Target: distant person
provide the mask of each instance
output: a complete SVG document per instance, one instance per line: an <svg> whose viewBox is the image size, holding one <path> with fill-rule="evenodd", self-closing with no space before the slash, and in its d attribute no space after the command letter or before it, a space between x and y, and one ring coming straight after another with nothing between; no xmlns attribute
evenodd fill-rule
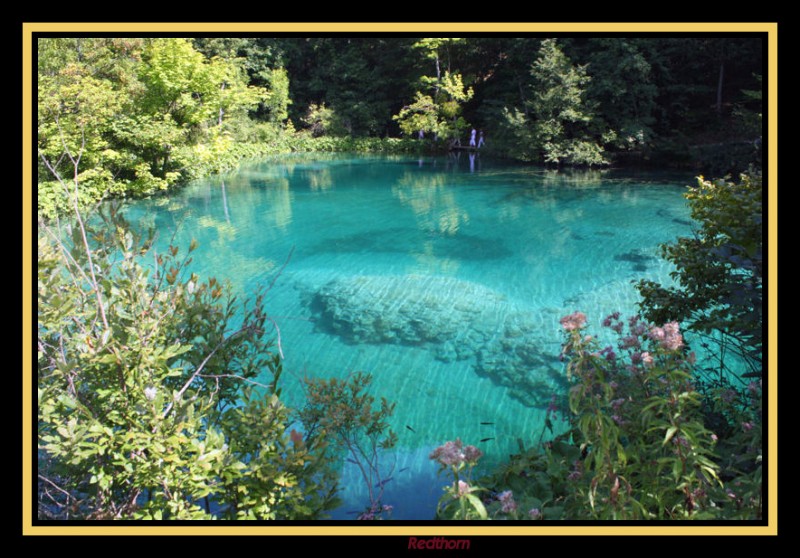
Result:
<svg viewBox="0 0 800 558"><path fill-rule="evenodd" d="M418 135L418 139L423 140L424 138L424 131L421 129L420 128Z"/></svg>
<svg viewBox="0 0 800 558"><path fill-rule="evenodd" d="M476 147L476 129L472 128L469 146L472 147Z"/></svg>
<svg viewBox="0 0 800 558"><path fill-rule="evenodd" d="M483 130L480 130L479 135L479 140L477 146L477 148L480 148L485 145L484 134Z"/></svg>

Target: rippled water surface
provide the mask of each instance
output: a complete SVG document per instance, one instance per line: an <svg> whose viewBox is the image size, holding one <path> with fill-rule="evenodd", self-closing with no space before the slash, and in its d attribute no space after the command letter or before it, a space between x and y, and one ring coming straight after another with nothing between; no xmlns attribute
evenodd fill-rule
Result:
<svg viewBox="0 0 800 558"><path fill-rule="evenodd" d="M284 398L291 407L303 402L297 379L304 376L341 377L358 370L373 373L373 392L397 402L393 425L399 437L394 474L386 486L385 502L394 505L394 519L427 519L432 516L443 485L427 455L437 445L457 437L484 450L487 465L517 450L518 439L531 444L538 440L551 394L563 386L559 317L576 310L585 312L594 326L615 309L627 314L635 311L636 293L631 282L647 277L668 283L670 267L658 257L658 245L690 232L689 212L682 195L684 183L592 172L561 173L470 158L466 153L459 157L433 159L297 155L246 165L235 173L198 182L169 197L133 203L127 212L136 222L158 228L162 249L170 240L185 248L194 237L199 241L192 269L200 275L229 279L242 294L269 283L292 254L269 294L267 308L279 326L284 357ZM367 494L355 471L344 467L345 504L333 517L352 518L351 511L363 508Z"/></svg>

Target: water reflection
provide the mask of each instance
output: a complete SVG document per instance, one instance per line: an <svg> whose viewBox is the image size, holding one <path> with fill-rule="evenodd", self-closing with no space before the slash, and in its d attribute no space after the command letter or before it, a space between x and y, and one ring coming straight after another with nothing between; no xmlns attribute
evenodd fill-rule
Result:
<svg viewBox="0 0 800 558"><path fill-rule="evenodd" d="M392 193L402 204L411 208L421 229L448 235L455 235L461 226L469 222L469 214L458 205L453 188L446 183L447 175L438 173L434 174L423 174L407 171L392 187Z"/></svg>
<svg viewBox="0 0 800 558"><path fill-rule="evenodd" d="M313 191L327 190L333 186L333 182L330 169L328 168L324 168L322 169L317 169L309 171L306 175L310 189Z"/></svg>

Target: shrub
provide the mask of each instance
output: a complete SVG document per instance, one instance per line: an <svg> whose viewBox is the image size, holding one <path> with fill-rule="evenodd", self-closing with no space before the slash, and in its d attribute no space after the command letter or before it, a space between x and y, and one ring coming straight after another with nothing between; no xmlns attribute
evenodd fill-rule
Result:
<svg viewBox="0 0 800 558"><path fill-rule="evenodd" d="M228 285L211 278L204 280L188 270L195 242L184 252L172 245L166 254L154 251L151 236L143 237L131 229L113 205L88 224L79 212L63 233L40 221L38 245L38 516L47 519L315 519L334 506L336 484L325 459L325 440L304 443L289 433L290 411L280 401L281 363L268 332L263 291L250 301L238 301Z"/></svg>
<svg viewBox="0 0 800 558"><path fill-rule="evenodd" d="M577 311L561 320L567 336L562 353L571 386L567 394L570 430L545 443L543 448L523 449L491 475L478 481L492 497L485 503L494 514L511 519L519 519L518 510L528 510L529 519L659 519L760 519L762 514L761 443L761 383L753 382L740 391L728 384L710 385L698 382L694 372L696 355L688 350L676 321L657 327L635 316L623 322L618 312L604 318L603 325L618 335L616 344L602 344L586 331L587 316ZM547 425L555 408L548 410Z"/></svg>

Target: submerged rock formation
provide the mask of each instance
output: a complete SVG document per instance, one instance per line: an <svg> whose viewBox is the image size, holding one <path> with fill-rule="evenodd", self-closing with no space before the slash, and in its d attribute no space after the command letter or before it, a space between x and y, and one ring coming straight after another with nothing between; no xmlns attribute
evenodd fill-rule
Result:
<svg viewBox="0 0 800 558"><path fill-rule="evenodd" d="M530 406L546 406L558 385L564 382L558 358L558 342L542 348L543 317L525 309L502 294L479 284L450 277L411 275L372 275L337 278L322 286L312 297L312 309L318 317L317 326L324 331L337 335L347 343L394 344L422 347L432 351L437 359L446 362L472 359L475 372L512 388L512 395ZM555 311L549 321L555 321Z"/></svg>

